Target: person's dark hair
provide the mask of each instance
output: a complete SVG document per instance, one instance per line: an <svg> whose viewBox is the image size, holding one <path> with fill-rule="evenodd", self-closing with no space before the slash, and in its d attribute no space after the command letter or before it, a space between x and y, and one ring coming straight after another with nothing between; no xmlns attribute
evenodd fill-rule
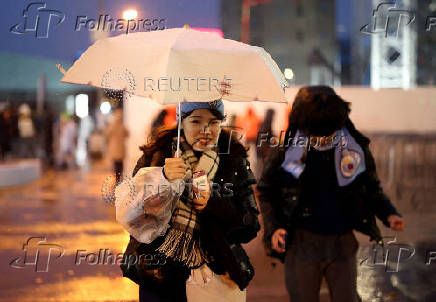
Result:
<svg viewBox="0 0 436 302"><path fill-rule="evenodd" d="M330 135L335 131L343 127L349 118L350 108L350 103L345 101L339 96L335 92L333 89L327 86L307 86L301 88L296 95L289 118L289 130L294 131L298 129L302 130L306 135L321 136L326 136Z"/></svg>
<svg viewBox="0 0 436 302"><path fill-rule="evenodd" d="M168 112L164 109L159 112L159 113L152 123L152 128L157 128L164 124L164 120L168 113L166 113Z"/></svg>

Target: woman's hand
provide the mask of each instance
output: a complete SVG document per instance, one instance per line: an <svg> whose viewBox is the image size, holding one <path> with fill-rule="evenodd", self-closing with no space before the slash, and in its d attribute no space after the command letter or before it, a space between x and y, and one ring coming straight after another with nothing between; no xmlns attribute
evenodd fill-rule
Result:
<svg viewBox="0 0 436 302"><path fill-rule="evenodd" d="M279 253L284 253L285 251L285 236L287 235L287 231L285 229L279 228L273 234L271 238L272 248L274 250Z"/></svg>
<svg viewBox="0 0 436 302"><path fill-rule="evenodd" d="M186 176L187 167L182 158L178 157L180 158L166 158L165 161L164 168L163 166L165 177L170 181L177 179L182 179Z"/></svg>
<svg viewBox="0 0 436 302"><path fill-rule="evenodd" d="M210 190L209 188L205 188L205 184L202 184L198 187L194 185L192 188L194 197L193 200L193 205L195 209L199 210L199 211L204 209L205 208L210 197Z"/></svg>

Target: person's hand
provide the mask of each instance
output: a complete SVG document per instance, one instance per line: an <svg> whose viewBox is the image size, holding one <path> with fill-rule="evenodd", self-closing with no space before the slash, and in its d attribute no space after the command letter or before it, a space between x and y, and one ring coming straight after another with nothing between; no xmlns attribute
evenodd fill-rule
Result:
<svg viewBox="0 0 436 302"><path fill-rule="evenodd" d="M163 166L165 177L170 181L177 179L182 179L186 176L187 167L182 158L178 157L180 158L166 158L165 161L164 168Z"/></svg>
<svg viewBox="0 0 436 302"><path fill-rule="evenodd" d="M285 236L287 235L287 231L285 229L279 228L273 234L271 238L272 248L274 250L279 253L284 253L285 251L284 244L285 246Z"/></svg>
<svg viewBox="0 0 436 302"><path fill-rule="evenodd" d="M192 188L194 197L193 200L193 205L195 209L199 210L199 211L204 209L205 208L210 197L210 190L209 188L205 188L205 184L203 184L199 186L193 186Z"/></svg>
<svg viewBox="0 0 436 302"><path fill-rule="evenodd" d="M403 231L405 228L405 223L403 219L397 215L389 215L387 219L389 223L391 229L392 229L396 231Z"/></svg>

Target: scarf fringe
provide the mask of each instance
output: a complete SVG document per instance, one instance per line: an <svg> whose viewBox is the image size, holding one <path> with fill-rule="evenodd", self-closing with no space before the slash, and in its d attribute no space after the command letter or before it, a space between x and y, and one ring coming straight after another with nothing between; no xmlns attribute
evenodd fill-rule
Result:
<svg viewBox="0 0 436 302"><path fill-rule="evenodd" d="M187 192L186 201L179 200L173 213L171 226L166 235L163 243L155 250L170 258L187 266L192 269L198 268L205 263L209 263L208 257L203 251L200 246L200 240L198 235L199 221L195 210L190 202L193 198L193 192ZM189 168L189 174L202 170L206 172L209 181L213 179L218 168L219 164L219 157L216 151L210 150L203 153L199 160L195 155L192 149L186 142L184 138L180 136L180 148L182 152L182 158ZM174 138L175 143L178 138Z"/></svg>
<svg viewBox="0 0 436 302"><path fill-rule="evenodd" d="M167 234L164 243L156 250L162 253L169 257L186 265L190 268L196 268L200 267L204 263L208 263L207 258L200 247L199 241L193 239L191 234L187 233L175 228L171 228Z"/></svg>

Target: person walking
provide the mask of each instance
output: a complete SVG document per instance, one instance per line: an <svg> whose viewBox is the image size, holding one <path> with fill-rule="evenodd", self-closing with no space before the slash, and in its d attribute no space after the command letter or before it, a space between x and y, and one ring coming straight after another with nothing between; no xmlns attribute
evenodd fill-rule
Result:
<svg viewBox="0 0 436 302"><path fill-rule="evenodd" d="M139 301L246 301L245 289L254 275L254 270L241 244L246 243L255 238L260 228L258 220L258 211L252 186L256 182L248 161L245 147L225 130L220 129L224 116L224 106L221 100L211 102L182 102L177 117L181 119L180 157L176 157L177 127L162 130L151 143L142 147L143 155L139 160L133 173L133 182L138 190L145 190L152 182L158 187L176 185L180 190L176 190L166 198L158 193L158 201L145 198L143 191L138 191L137 198L132 203L128 182L116 189L117 220L122 221L131 235L125 254L125 259L140 259L142 254L146 256L131 266L128 262L120 265L124 275L139 284ZM201 178L206 187L200 190L200 186L195 185Z"/></svg>
<svg viewBox="0 0 436 302"><path fill-rule="evenodd" d="M235 123L236 128L242 130L244 134L245 143L249 148L249 159L253 166L254 174L258 176L258 161L256 148L256 144L258 136L259 131L259 127L261 123L253 108L250 106L248 106L245 115L241 116L237 116Z"/></svg>
<svg viewBox="0 0 436 302"><path fill-rule="evenodd" d="M34 157L36 153L35 140L34 142L35 136L35 129L33 121L31 117L31 110L29 106L25 103L19 106L19 110L20 116L18 122L18 126L20 141L19 153L21 157L25 158Z"/></svg>
<svg viewBox="0 0 436 302"><path fill-rule="evenodd" d="M123 168L123 163L126 151L125 150L125 141L129 135L129 131L125 128L123 120L123 111L121 108L117 108L113 114L113 119L106 130L105 134L108 144L108 148L107 153L108 157L112 160L113 164L114 171L116 178L116 183L120 183L122 178Z"/></svg>
<svg viewBox="0 0 436 302"><path fill-rule="evenodd" d="M257 171L262 172L265 161L268 157L270 149L270 144L264 142L258 139L265 135L267 142L271 142L271 138L274 137L274 132L273 134L272 126L275 114L275 109L267 109L266 113L263 121L259 128L259 132L258 137L256 142L257 160Z"/></svg>
<svg viewBox="0 0 436 302"><path fill-rule="evenodd" d="M378 243L382 243L382 236L374 218L377 217L388 227L396 231L403 231L406 224L382 189L376 171L375 163L369 148L370 141L356 129L349 117L350 104L337 95L332 88L325 86L311 86L301 88L297 94L289 118L289 126L285 137L284 146L274 150L265 166L257 188L259 192L259 200L264 223L264 240L268 255L284 260L286 287L292 302L318 302L322 278L326 278L332 302L350 302L361 301L356 289L357 270L356 255L358 243L354 235L353 230L362 232Z"/></svg>
<svg viewBox="0 0 436 302"><path fill-rule="evenodd" d="M59 128L59 150L58 155L57 166L63 169L68 169L76 167L76 158L77 136L77 124L73 117L69 116L66 114L61 114Z"/></svg>
<svg viewBox="0 0 436 302"><path fill-rule="evenodd" d="M5 109L2 111L0 111L0 129L3 129L0 133L0 161L6 160L11 150L11 139L12 139L10 135L11 131L10 126L10 113L9 109Z"/></svg>

